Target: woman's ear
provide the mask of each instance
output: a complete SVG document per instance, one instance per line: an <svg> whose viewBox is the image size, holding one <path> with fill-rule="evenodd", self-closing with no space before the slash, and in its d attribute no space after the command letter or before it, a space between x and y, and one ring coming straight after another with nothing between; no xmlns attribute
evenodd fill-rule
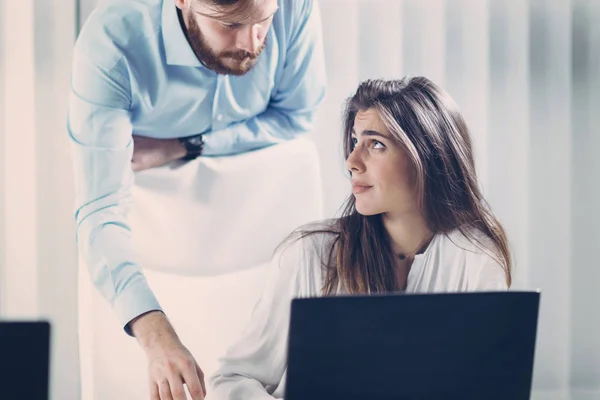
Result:
<svg viewBox="0 0 600 400"><path fill-rule="evenodd" d="M180 9L180 10L184 10L186 7L186 0L178 0L174 0L176 7ZM187 0L188 1L190 0Z"/></svg>

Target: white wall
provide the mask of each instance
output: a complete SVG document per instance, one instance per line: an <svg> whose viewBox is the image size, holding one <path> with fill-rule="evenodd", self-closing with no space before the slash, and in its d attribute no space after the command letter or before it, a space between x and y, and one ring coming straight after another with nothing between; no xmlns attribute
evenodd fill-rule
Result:
<svg viewBox="0 0 600 400"><path fill-rule="evenodd" d="M571 171L572 183L572 256L570 272L571 289L570 344L570 382L581 398L599 398L598 389L600 377L600 313L592 305L598 303L600 278L600 270L597 255L597 250L600 244L600 213L598 208L600 204L600 152L600 81L598 73L600 69L600 3L596 1L581 1L574 1L573 16L573 38L572 93L571 115L573 138L571 145L573 164Z"/></svg>
<svg viewBox="0 0 600 400"><path fill-rule="evenodd" d="M4 167L4 163L0 161L0 245L0 272L0 316L2 315L3 303L4 299L3 284L6 280L5 276L7 272L4 265L5 259L5 249L3 245L5 242L5 237L4 233L6 223L4 213L4 199L5 187L4 178L5 172ZM4 155L5 143L5 85L4 80L6 67L5 66L6 62L4 40L4 29L0 28L0 155ZM5 7L0 2L0 21L4 21Z"/></svg>
<svg viewBox="0 0 600 400"><path fill-rule="evenodd" d="M550 8L540 1L535 1L530 8L530 109L529 140L531 145L529 155L529 223L530 228L529 245L529 265L528 276L530 285L543 288L539 344L540 351L537 358L537 383L540 388L548 391L561 390L569 387L569 344L571 332L570 320L572 287L570 278L572 221L571 214L571 172L573 165L571 150L573 135L571 128L570 102L572 98L571 85L571 60L568 56L571 48L571 4L566 1L557 1Z"/></svg>
<svg viewBox="0 0 600 400"><path fill-rule="evenodd" d="M36 267L37 251L36 247L35 172L35 125L33 116L35 104L33 2L24 0L17 8L17 2L5 2L3 12L4 20L2 25L6 58L2 57L4 61L4 142L3 161L5 194L4 201L4 265L9 267L4 269L4 280L12 284L3 286L3 311L9 315L37 316L38 310L38 297ZM18 35L20 42L9 40Z"/></svg>
<svg viewBox="0 0 600 400"><path fill-rule="evenodd" d="M2 31L1 59L3 63L1 101L4 118L1 132L0 165L2 188L1 195L0 256L0 315L7 318L30 319L46 318L52 322L52 372L51 379L53 399L78 399L79 386L76 321L77 277L73 214L73 193L67 136L65 132L66 104L72 48L75 38L75 1L63 0L2 0L1 5L0 24Z"/></svg>
<svg viewBox="0 0 600 400"><path fill-rule="evenodd" d="M322 159L326 215L334 215L347 195L348 186L339 144L342 103L366 77L400 77L406 73L427 75L443 85L460 104L473 130L477 163L487 197L507 229L516 254L516 287L541 287L543 295L534 385L536 399L600 399L600 315L590 306L599 300L600 269L594 252L600 242L600 159L596 156L600 150L600 79L600 3L592 0L513 1L495 0L321 0L329 81L328 96L314 137ZM76 16L75 0L3 0L0 4L0 242L0 316L49 317L56 327L53 379L53 399L76 399L78 386L76 326L76 277L70 164L65 130L66 96ZM81 20L92 9L95 0L81 0Z"/></svg>

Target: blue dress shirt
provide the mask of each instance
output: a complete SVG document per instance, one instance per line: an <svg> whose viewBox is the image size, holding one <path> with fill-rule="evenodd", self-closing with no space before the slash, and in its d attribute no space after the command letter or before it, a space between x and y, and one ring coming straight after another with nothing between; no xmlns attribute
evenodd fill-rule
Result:
<svg viewBox="0 0 600 400"><path fill-rule="evenodd" d="M161 309L132 253L131 232L127 219L131 201L130 190L134 180L131 164L133 148L132 133L155 138L177 138L205 132L204 156L230 155L268 146L308 132L312 129L317 108L324 98L326 83L319 8L316 0L278 0L279 7L266 37L267 43L254 68L244 76L219 75L203 66L198 60L186 39L178 18L173 0L117 0L98 7L89 17L78 38L74 51L67 129L72 143L76 191L77 242L94 284L115 311L124 327L134 318L148 311Z"/></svg>

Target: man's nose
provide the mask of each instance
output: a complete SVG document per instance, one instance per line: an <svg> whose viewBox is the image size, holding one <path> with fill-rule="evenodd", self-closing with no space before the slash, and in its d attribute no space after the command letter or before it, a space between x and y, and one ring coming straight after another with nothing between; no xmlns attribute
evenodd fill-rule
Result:
<svg viewBox="0 0 600 400"><path fill-rule="evenodd" d="M250 25L242 29L238 34L236 46L240 49L248 52L254 54L258 51L261 43L261 36L259 27L255 25Z"/></svg>

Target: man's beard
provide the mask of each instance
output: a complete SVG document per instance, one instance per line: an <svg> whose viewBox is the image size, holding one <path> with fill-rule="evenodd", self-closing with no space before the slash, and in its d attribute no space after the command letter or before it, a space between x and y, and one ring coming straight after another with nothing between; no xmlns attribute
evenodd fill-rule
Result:
<svg viewBox="0 0 600 400"><path fill-rule="evenodd" d="M243 50L235 51L227 51L217 54L208 44L195 19L190 16L187 20L188 24L187 29L187 38L196 56L207 68L216 72L219 74L240 76L245 74L252 69L256 63L260 54L266 45L266 38L255 53L251 53ZM224 58L233 61L233 67L224 63Z"/></svg>

